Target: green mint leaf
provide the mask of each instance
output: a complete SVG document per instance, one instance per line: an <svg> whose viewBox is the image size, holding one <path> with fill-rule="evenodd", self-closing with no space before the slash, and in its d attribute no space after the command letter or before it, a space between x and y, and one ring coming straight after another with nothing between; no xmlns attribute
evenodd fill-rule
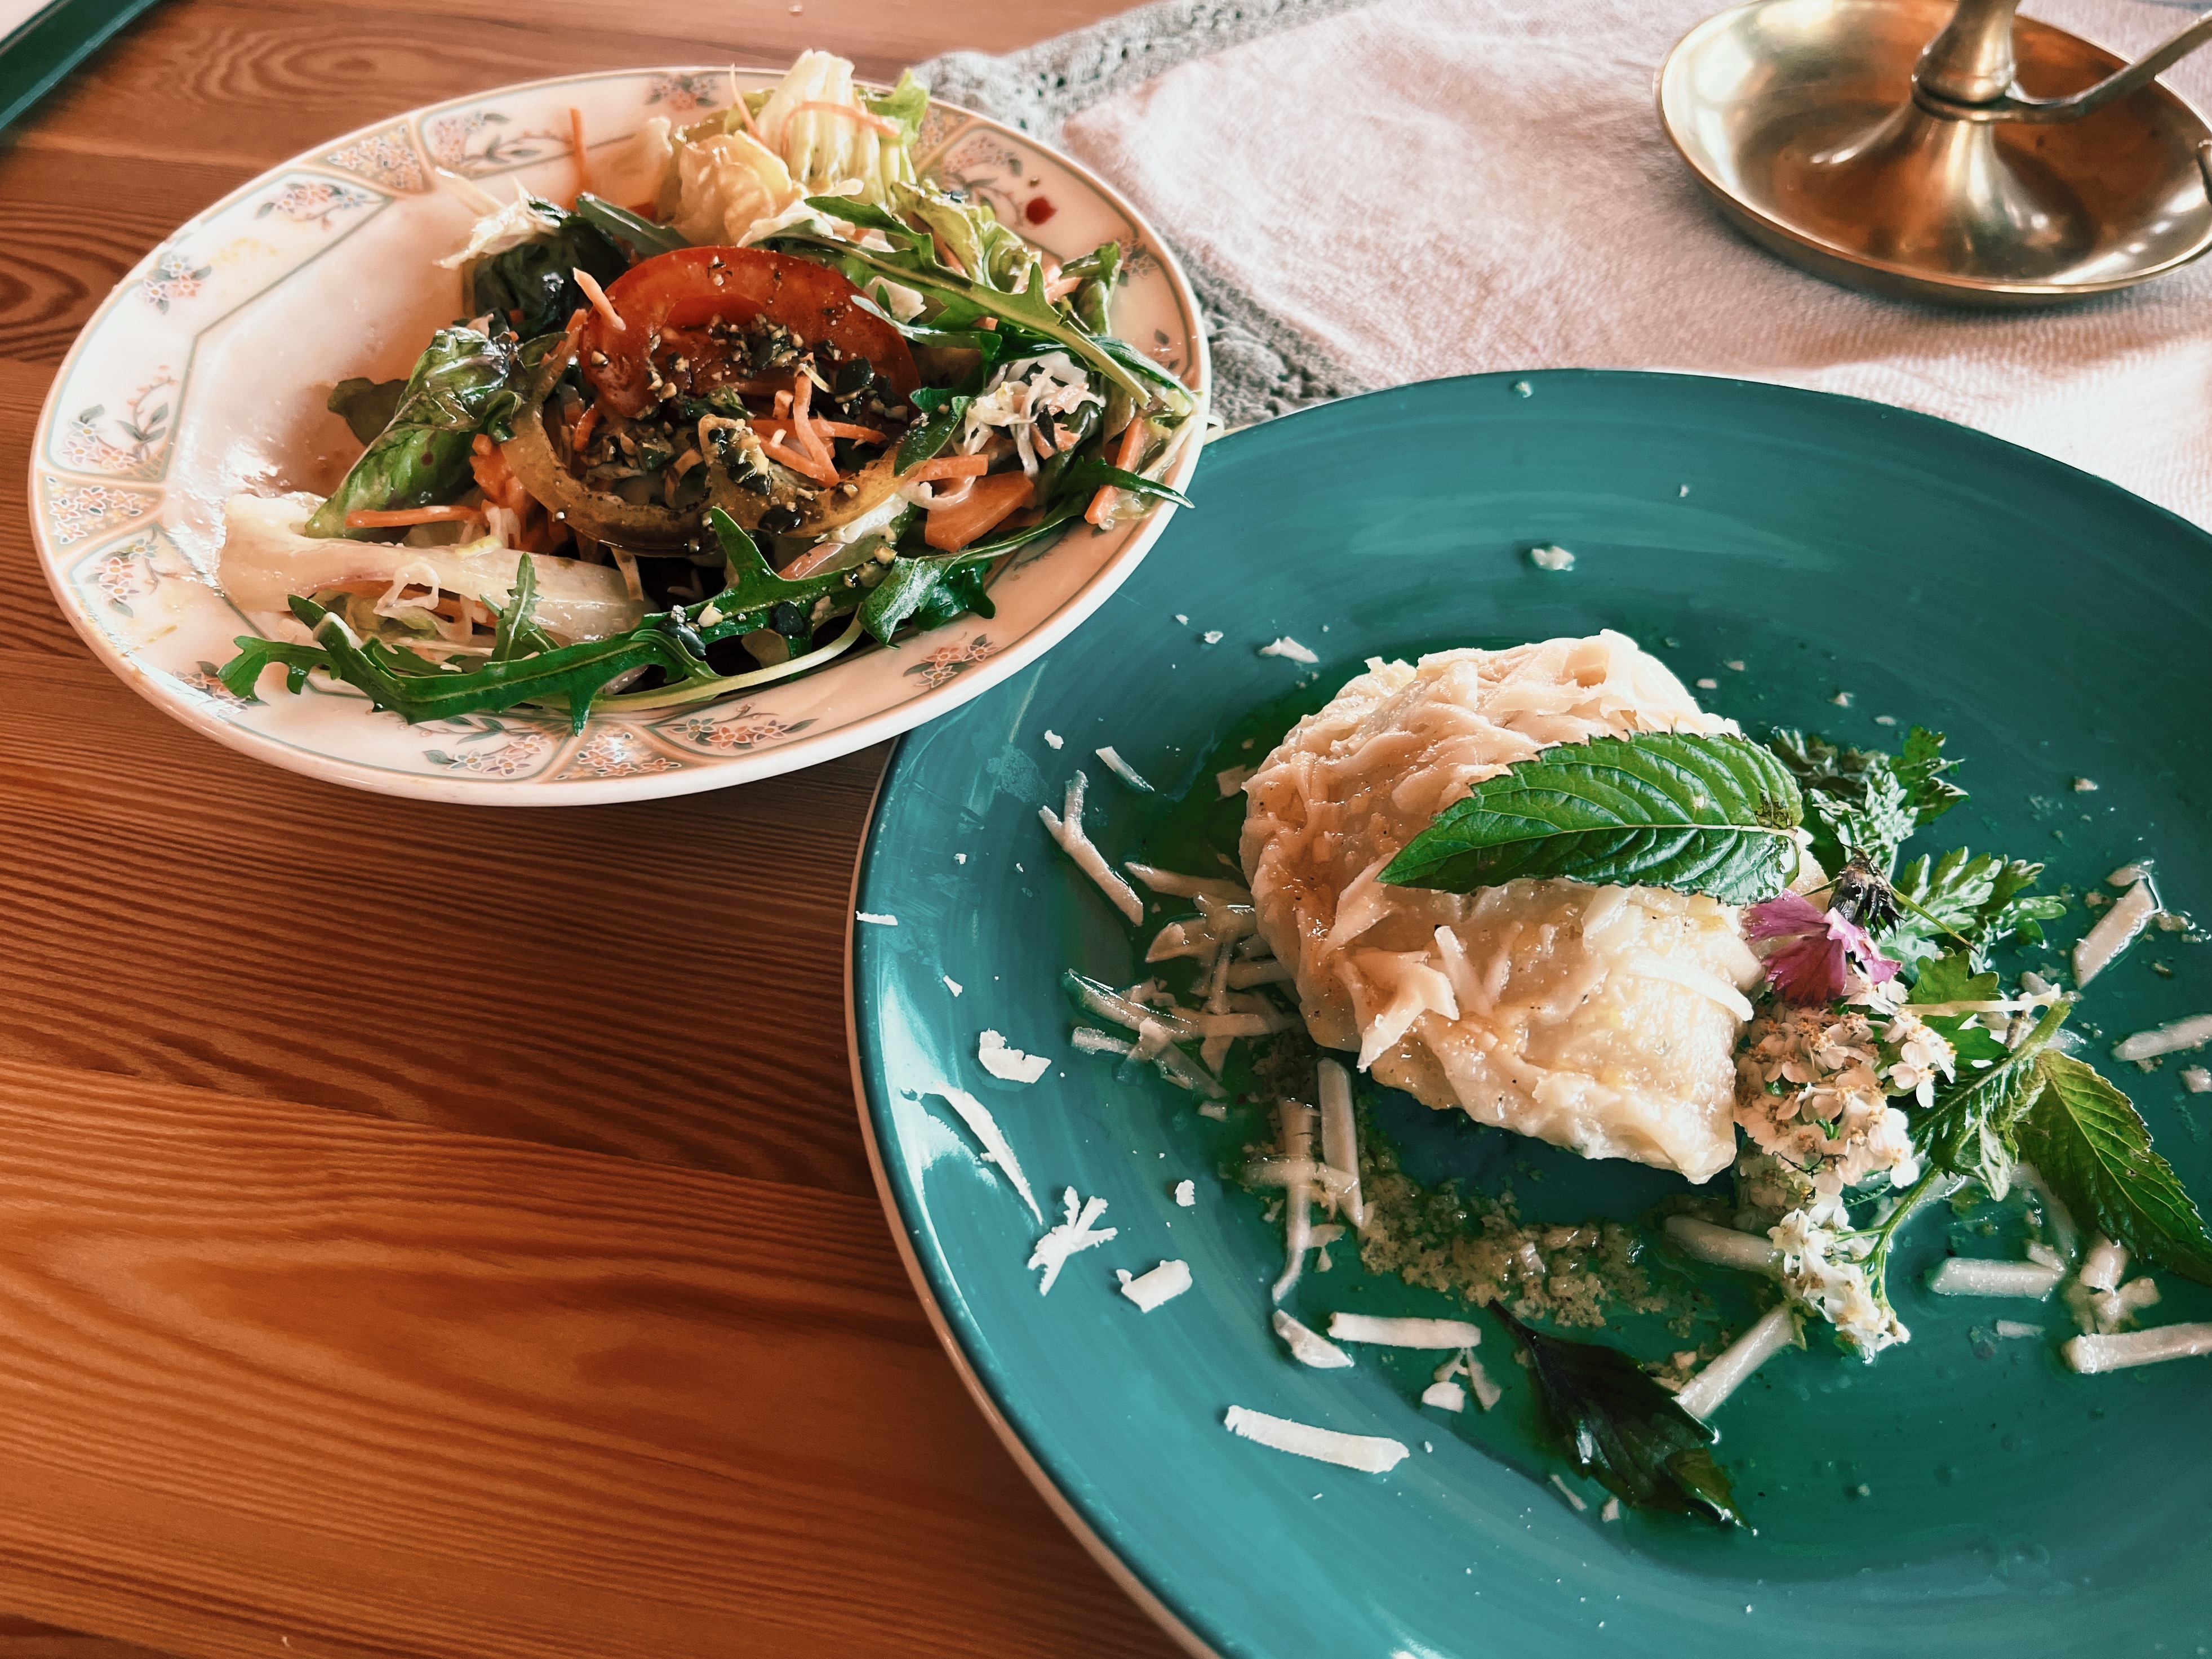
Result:
<svg viewBox="0 0 2212 1659"><path fill-rule="evenodd" d="M1599 1344L1567 1340L1535 1331L1493 1303L1492 1310L1528 1352L1531 1375L1577 1469L1595 1478L1626 1503L1645 1509L1691 1514L1723 1526L1743 1522L1727 1476L1711 1455L1717 1432L1685 1412L1670 1395L1621 1352Z"/></svg>
<svg viewBox="0 0 2212 1659"><path fill-rule="evenodd" d="M1936 1097L1931 1109L1912 1115L1915 1145L1927 1166L1979 1181L1994 1197L2002 1198L2008 1190L2019 1156L2017 1127L2021 1116L2034 1101L2042 1083L2038 1060L2068 1016L2071 1005L2062 1000L2048 1008L2029 1035L2002 1060L1976 1073L1961 1066L1960 1076Z"/></svg>
<svg viewBox="0 0 2212 1659"><path fill-rule="evenodd" d="M2212 1240L2201 1213L2168 1164L2153 1150L2148 1127L2127 1096L2090 1066L2063 1054L2045 1050L2038 1070L2042 1089L2018 1127L2019 1148L2070 1211L2136 1254L2200 1283L2212 1284Z"/></svg>
<svg viewBox="0 0 2212 1659"><path fill-rule="evenodd" d="M1477 786L1468 797L1448 808L1399 853L1380 878L1387 884L1464 891L1520 878L1562 877L1595 884L1644 884L1708 895L1735 904L1764 901L1783 890L1796 867L1800 796L1785 768L1764 748L1739 738L1662 732L1552 747Z"/></svg>

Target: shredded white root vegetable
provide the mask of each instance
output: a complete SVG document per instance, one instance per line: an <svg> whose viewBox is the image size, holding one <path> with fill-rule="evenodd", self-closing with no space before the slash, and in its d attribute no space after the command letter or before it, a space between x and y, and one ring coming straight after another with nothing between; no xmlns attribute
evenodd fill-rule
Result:
<svg viewBox="0 0 2212 1659"><path fill-rule="evenodd" d="M1126 1270L1115 1270L1122 1294L1147 1313L1188 1290L1193 1281L1188 1263L1178 1261L1164 1261L1142 1275L1133 1276Z"/></svg>
<svg viewBox="0 0 2212 1659"><path fill-rule="evenodd" d="M2130 1255L2124 1247L2100 1235L2094 1239L2083 1259L2079 1278L2082 1285L2092 1291L2107 1291L2118 1289L2124 1275Z"/></svg>
<svg viewBox="0 0 2212 1659"><path fill-rule="evenodd" d="M1948 1296L2013 1297L2039 1299L2048 1297L2063 1276L2060 1269L2039 1262L1983 1260L1953 1257L1941 1262L1927 1274L1927 1287L1934 1293Z"/></svg>
<svg viewBox="0 0 2212 1659"><path fill-rule="evenodd" d="M2045 1333L2045 1327L2022 1322L2000 1319L1994 1322L1994 1332L2000 1340L2018 1340L2041 1337Z"/></svg>
<svg viewBox="0 0 2212 1659"><path fill-rule="evenodd" d="M1462 1370L1480 1407L1486 1413L1492 1409L1502 1397L1503 1390L1491 1377L1470 1350L1463 1350L1461 1358Z"/></svg>
<svg viewBox="0 0 2212 1659"><path fill-rule="evenodd" d="M1026 1266L1043 1271L1039 1294L1048 1293L1068 1259L1080 1251L1101 1245L1117 1237L1117 1229L1095 1230L1095 1224L1109 1204L1105 1199L1094 1197L1084 1203L1073 1187L1062 1194L1064 1220L1050 1228L1038 1242Z"/></svg>
<svg viewBox="0 0 2212 1659"><path fill-rule="evenodd" d="M1796 1317L1792 1304L1785 1302L1771 1310L1698 1374L1675 1397L1677 1403L1692 1416L1703 1421L1778 1351L1799 1340Z"/></svg>
<svg viewBox="0 0 2212 1659"><path fill-rule="evenodd" d="M1354 1229L1364 1231L1367 1222L1359 1183L1357 1133L1348 1072L1335 1060L1322 1059L1317 1066L1323 1159L1328 1166L1350 1176L1347 1186L1334 1194L1340 1212Z"/></svg>
<svg viewBox="0 0 2212 1659"><path fill-rule="evenodd" d="M2079 1373L2089 1374L2212 1353L2212 1323L2195 1322L2110 1334L2085 1334L2071 1338L2060 1350L2069 1365Z"/></svg>
<svg viewBox="0 0 2212 1659"><path fill-rule="evenodd" d="M1095 1028L1079 1025L1071 1033L1071 1043L1079 1052L1096 1054L1101 1053L1126 1056L1133 1052L1133 1045Z"/></svg>
<svg viewBox="0 0 2212 1659"><path fill-rule="evenodd" d="M1392 1438L1348 1434L1273 1416L1232 1405L1224 1415L1224 1425L1232 1433L1279 1450L1371 1474L1386 1474L1409 1455L1409 1448Z"/></svg>
<svg viewBox="0 0 2212 1659"><path fill-rule="evenodd" d="M1090 876L1111 901L1133 924L1143 921L1143 905L1138 895L1112 867L1083 830L1082 816L1087 785L1087 776L1079 769L1066 786L1062 815L1055 816L1049 808L1039 807L1039 816L1048 832L1075 864Z"/></svg>
<svg viewBox="0 0 2212 1659"><path fill-rule="evenodd" d="M2130 1036L2117 1045L2113 1051L2115 1059L2130 1061L2148 1059L2171 1053L2191 1050L2212 1041L2212 1013L2191 1017Z"/></svg>
<svg viewBox="0 0 2212 1659"><path fill-rule="evenodd" d="M1279 657L1308 665L1316 664L1320 660L1315 653L1286 635L1258 649L1259 655Z"/></svg>
<svg viewBox="0 0 2212 1659"><path fill-rule="evenodd" d="M1681 1214L1667 1218L1663 1231L1686 1254L1700 1261L1764 1273L1775 1273L1779 1254L1768 1238L1724 1227Z"/></svg>
<svg viewBox="0 0 2212 1659"><path fill-rule="evenodd" d="M1226 983L1230 989L1241 990L1267 984L1291 982L1296 975L1290 965L1271 957L1251 961L1232 963L1228 970Z"/></svg>
<svg viewBox="0 0 2212 1659"><path fill-rule="evenodd" d="M1577 1513L1585 1512L1588 1507L1586 1500L1567 1486L1561 1476L1555 1473L1550 1478L1550 1482Z"/></svg>
<svg viewBox="0 0 2212 1659"><path fill-rule="evenodd" d="M1174 1200L1179 1207L1195 1207L1197 1201L1194 1182L1188 1179L1177 1181L1173 1191Z"/></svg>
<svg viewBox="0 0 2212 1659"><path fill-rule="evenodd" d="M969 1092L949 1085L939 1085L930 1091L948 1102L981 1146L984 1161L996 1166L1041 1223L1042 1212L1016 1158L989 1111Z"/></svg>
<svg viewBox="0 0 2212 1659"><path fill-rule="evenodd" d="M1328 1333L1332 1339L1382 1346L1428 1350L1469 1349L1481 1343L1481 1329L1471 1322L1449 1319L1381 1316L1340 1312L1332 1314Z"/></svg>
<svg viewBox="0 0 2212 1659"><path fill-rule="evenodd" d="M1466 1391L1455 1380L1432 1383L1425 1389L1421 1397L1422 1405L1455 1413L1463 1413L1468 1401Z"/></svg>
<svg viewBox="0 0 2212 1659"><path fill-rule="evenodd" d="M1145 793L1155 793L1152 787L1121 757L1112 745L1099 747L1094 751L1099 760L1116 776L1133 787Z"/></svg>
<svg viewBox="0 0 2212 1659"><path fill-rule="evenodd" d="M2135 881L2073 947L2072 963L2077 986L2084 988L2140 933L2160 908L2146 871L2136 870Z"/></svg>
<svg viewBox="0 0 2212 1659"><path fill-rule="evenodd" d="M1203 896L1241 906L1251 906L1254 896L1244 884L1224 878L1194 877L1130 860L1123 866L1146 886L1157 892L1171 896L1194 898Z"/></svg>
<svg viewBox="0 0 2212 1659"><path fill-rule="evenodd" d="M1351 1355L1279 1308L1272 1315L1272 1326L1276 1334L1283 1340L1293 1358L1304 1365L1316 1369L1334 1369L1352 1367L1355 1362Z"/></svg>
<svg viewBox="0 0 2212 1659"><path fill-rule="evenodd" d="M1271 1301L1279 1304L1302 1276L1306 1253L1311 1246L1310 1206L1315 1192L1311 1180L1289 1180L1285 1187L1285 1267L1271 1289ZM1292 1165L1312 1164L1315 1109L1294 1101L1284 1101L1278 1107L1280 1142L1285 1161Z"/></svg>

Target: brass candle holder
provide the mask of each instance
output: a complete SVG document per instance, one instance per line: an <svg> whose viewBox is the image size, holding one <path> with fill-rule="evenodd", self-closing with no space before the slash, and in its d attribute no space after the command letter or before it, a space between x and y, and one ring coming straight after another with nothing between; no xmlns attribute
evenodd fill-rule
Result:
<svg viewBox="0 0 2212 1659"><path fill-rule="evenodd" d="M2212 131L2191 104L2154 80L2166 67L2212 40L2209 15L2133 64L2058 27L2013 15L2019 0L1757 0L1705 21L1675 46L1657 76L1660 119L1680 153L1725 211L1757 241L1818 275L1847 286L1941 303L1989 307L2045 305L2120 289L2177 268L2212 248Z"/></svg>

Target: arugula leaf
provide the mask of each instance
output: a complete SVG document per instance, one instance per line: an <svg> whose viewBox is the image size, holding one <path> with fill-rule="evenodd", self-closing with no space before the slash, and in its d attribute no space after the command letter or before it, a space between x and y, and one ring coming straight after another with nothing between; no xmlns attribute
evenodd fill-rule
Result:
<svg viewBox="0 0 2212 1659"><path fill-rule="evenodd" d="M486 599L482 601L496 618L495 644L488 660L504 663L520 656L558 648L556 642L535 623L534 614L537 592L537 573L533 558L526 553L518 555L516 580L505 610Z"/></svg>
<svg viewBox="0 0 2212 1659"><path fill-rule="evenodd" d="M1721 1526L1742 1522L1728 1478L1711 1454L1717 1432L1693 1417L1627 1356L1603 1345L1566 1340L1535 1331L1494 1303L1491 1310L1526 1350L1532 1376L1578 1471L1594 1476L1626 1503L1642 1508L1692 1514Z"/></svg>
<svg viewBox="0 0 2212 1659"><path fill-rule="evenodd" d="M656 223L587 191L576 196L574 211L576 217L582 219L616 243L627 243L638 261L690 246L690 243L673 228Z"/></svg>
<svg viewBox="0 0 2212 1659"><path fill-rule="evenodd" d="M2212 1284L2212 1240L2201 1213L2167 1163L2152 1149L2148 1127L2127 1096L2090 1066L2065 1054L2045 1051L2038 1072L2043 1087L2017 1127L2020 1150L2069 1209L2136 1254L2200 1283Z"/></svg>
<svg viewBox="0 0 2212 1659"><path fill-rule="evenodd" d="M1522 877L1565 877L1592 883L1648 884L1748 904L1782 891L1796 866L1800 797L1787 771L1766 750L1740 738L1661 732L1556 745L1477 786L1470 795L1442 812L1401 850L1381 875L1386 884L1464 891Z"/></svg>
<svg viewBox="0 0 2212 1659"><path fill-rule="evenodd" d="M983 587L988 574L988 559L965 549L956 555L895 558L884 580L869 594L860 608L862 624L879 641L888 645L897 629L909 623L922 630L972 612L988 619L996 612Z"/></svg>
<svg viewBox="0 0 2212 1659"><path fill-rule="evenodd" d="M2071 1004L2062 1001L2050 1006L2027 1036L2002 1060L1972 1076L1963 1073L1936 1098L1931 1109L1913 1115L1915 1146L1928 1166L1978 1180L1996 1198L2002 1198L2009 1189L2019 1153L2016 1132L2021 1116L2033 1102L2043 1080L2038 1061L2070 1012Z"/></svg>
<svg viewBox="0 0 2212 1659"><path fill-rule="evenodd" d="M866 247L812 226L795 225L768 240L769 245L823 256L863 291L878 276L922 291L939 306L932 326L952 329L995 317L1063 346L1144 406L1163 404L1174 416L1186 416L1194 405L1188 388L1153 364L1135 373L1109 337L1096 336L1045 296L1042 266L1035 251L997 222L987 207L957 202L931 186L896 184L890 188L898 214L842 197L809 198L809 204L823 215L881 233L893 246L885 249ZM963 270L957 270L939 259L932 232L942 223L955 233L946 246L960 256ZM932 230L916 230L908 217L924 219Z"/></svg>
<svg viewBox="0 0 2212 1659"><path fill-rule="evenodd" d="M374 440L391 422L408 383L403 378L375 382L362 376L338 380L326 399L326 409L343 416L356 440L365 445Z"/></svg>
<svg viewBox="0 0 2212 1659"><path fill-rule="evenodd" d="M1160 480L1152 479L1109 464L1094 456L1086 456L1069 463L1056 480L1057 489L1079 491L1086 500L1097 488L1109 485L1155 499L1166 500L1188 507L1193 505L1188 497Z"/></svg>
<svg viewBox="0 0 2212 1659"><path fill-rule="evenodd" d="M240 654L221 672L224 684L248 697L262 671L272 662L286 665L290 690L298 690L309 668L320 667L366 693L376 708L392 709L410 723L501 711L525 702L566 703L574 727L580 731L602 687L634 669L658 666L679 684L706 684L718 678L703 654L707 645L770 626L778 606L811 608L818 599L842 597L858 589L859 571L847 568L789 581L771 570L750 536L720 508L708 513L728 561L725 591L696 605L652 615L628 634L559 647L527 622L527 609L534 601L535 570L519 562L517 587L501 623L514 616L515 649L521 652L524 628L544 647L483 661L471 670L433 661L373 640L357 643L341 617L312 599L294 596L289 606L314 637L314 646L299 646L240 636Z"/></svg>

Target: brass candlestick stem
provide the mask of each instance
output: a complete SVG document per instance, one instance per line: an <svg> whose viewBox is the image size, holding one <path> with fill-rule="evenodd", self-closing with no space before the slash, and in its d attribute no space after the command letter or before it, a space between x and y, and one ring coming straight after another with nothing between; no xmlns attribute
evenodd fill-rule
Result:
<svg viewBox="0 0 2212 1659"><path fill-rule="evenodd" d="M2045 304L2121 289L2181 265L2212 247L2212 203L2203 156L2212 153L2212 131L2188 103L2154 78L2174 61L2212 40L2212 16L2202 19L2134 64L2055 27L2014 16L2018 0L1758 0L1704 21L1677 45L1659 73L1660 118L1678 150L1731 217L1761 244L1833 282L1899 295L1982 307Z"/></svg>

